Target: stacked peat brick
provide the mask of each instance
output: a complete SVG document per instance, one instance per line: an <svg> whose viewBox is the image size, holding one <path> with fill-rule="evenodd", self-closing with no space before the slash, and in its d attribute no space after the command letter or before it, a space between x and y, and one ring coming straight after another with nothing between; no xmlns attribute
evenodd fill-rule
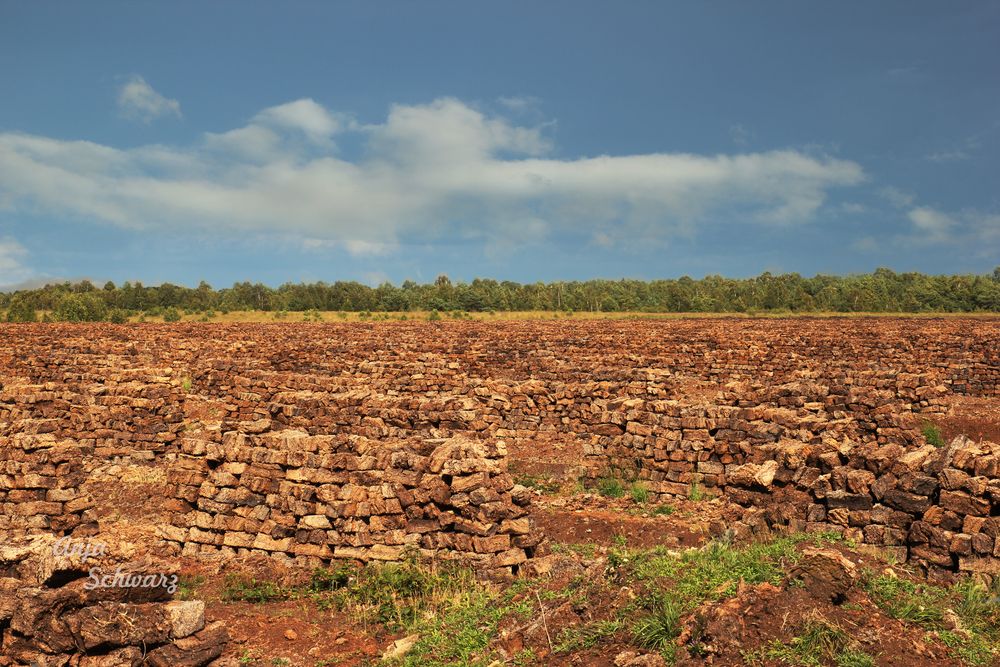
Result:
<svg viewBox="0 0 1000 667"><path fill-rule="evenodd" d="M501 442L519 463L556 461L600 475L615 474L646 481L653 495L687 495L695 484L730 494L772 522L844 526L853 530L869 510L833 506L807 478L829 475L833 501L865 483L865 473L895 475L892 497L905 504L908 493L931 499L917 520L945 531L910 532L912 524L882 508L916 517L918 505L902 510L872 494L870 541L906 548L907 554L944 564L941 541L957 539L949 557L972 559L985 548L993 523L958 528L949 514L939 524L930 509L954 501L951 477L924 494L929 482L902 477L890 466L922 449L919 419L944 413L955 396L1000 399L1000 321L980 319L710 320L666 321L471 322L350 324L0 325L0 530L65 532L91 522L88 475L108 464L155 467L171 477L167 537L191 553L258 551L304 559L399 557L407 548L468 556L486 568L513 569L541 538L525 527L523 491L514 487L502 465ZM443 439L462 444L452 463L434 463ZM976 484L989 473L948 464L975 479L970 494L985 501ZM842 467L856 469L839 488Z"/></svg>
<svg viewBox="0 0 1000 667"><path fill-rule="evenodd" d="M79 488L87 476L84 462L90 458L93 448L68 440L59 440L50 433L37 433L24 432L8 437L0 447L0 535L11 536L41 531L60 534L74 530L86 522L85 512L93 506L93 501Z"/></svg>
<svg viewBox="0 0 1000 667"><path fill-rule="evenodd" d="M507 473L503 443L474 442L463 438L378 442L358 436L315 436L287 429L259 434L227 432L220 443L190 438L181 440L181 453L167 463L172 500L172 525L161 528L162 536L183 546L184 554L225 553L235 555L259 552L309 562L341 558L361 560L399 560L408 555L464 560L486 574L514 573L541 541L525 509L531 494Z"/></svg>
<svg viewBox="0 0 1000 667"><path fill-rule="evenodd" d="M781 526L796 530L835 531L860 542L886 547L902 560L908 559L931 568L957 570L1000 576L1000 444L975 443L961 436L942 448L928 445L908 452L898 445L857 447L826 445L779 444L755 450L755 462L729 466L725 475L727 498L749 508L743 522L752 528Z"/></svg>
<svg viewBox="0 0 1000 667"><path fill-rule="evenodd" d="M100 667L200 667L220 656L229 638L222 622L205 625L204 603L197 601L173 601L170 586L176 567L147 560L123 564L108 553L88 557L50 535L40 535L0 544L0 666L21 665ZM95 581L109 584L95 587Z"/></svg>

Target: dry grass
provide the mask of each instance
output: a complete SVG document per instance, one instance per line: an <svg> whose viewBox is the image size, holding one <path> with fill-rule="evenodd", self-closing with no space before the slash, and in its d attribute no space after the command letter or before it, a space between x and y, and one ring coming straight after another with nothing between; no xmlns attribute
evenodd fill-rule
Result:
<svg viewBox="0 0 1000 667"><path fill-rule="evenodd" d="M461 319L490 322L495 321L556 320L566 321L581 320L666 320L708 318L714 319L741 318L764 319L787 318L917 318L921 319L954 318L999 319L998 313L866 313L810 312L788 312L782 311L749 313L662 313L640 312L579 312L567 313L555 311L522 311L498 312L466 312ZM317 321L325 323L356 322L380 323L405 321L427 322L431 311L383 312L372 312L363 317L360 312L319 311ZM304 323L304 311L288 311L281 317L276 317L274 311L233 311L223 314L217 311L207 323ZM204 323L202 314L182 314L180 321L187 323ZM449 312L441 312L440 322L456 321ZM144 321L152 323L163 322L163 317L146 315ZM140 322L140 316L131 316L129 322ZM39 318L45 313L39 311ZM316 323L312 320L305 323Z"/></svg>

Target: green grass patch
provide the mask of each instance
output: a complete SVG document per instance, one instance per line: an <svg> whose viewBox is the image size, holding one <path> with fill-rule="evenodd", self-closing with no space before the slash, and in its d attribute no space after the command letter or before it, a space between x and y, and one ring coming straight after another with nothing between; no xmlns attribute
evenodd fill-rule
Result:
<svg viewBox="0 0 1000 667"><path fill-rule="evenodd" d="M553 653L568 653L578 650L591 648L612 638L624 629L624 622L620 619L610 619L597 621L578 626L565 627L553 641Z"/></svg>
<svg viewBox="0 0 1000 667"><path fill-rule="evenodd" d="M519 484L528 488L538 490L546 494L554 494L560 490L561 484L557 481L551 478L534 475L524 474L515 478L515 483Z"/></svg>
<svg viewBox="0 0 1000 667"><path fill-rule="evenodd" d="M681 629L681 619L704 602L723 599L734 595L741 581L751 584L767 582L777 585L782 581L789 565L801 558L797 546L803 542L822 544L837 540L836 535L802 535L776 537L769 541L736 546L724 541L715 541L700 549L673 551L660 547L644 550L612 549L608 555L607 577L615 584L631 586L637 593L636 602L621 615L635 643L640 646L661 651L668 657L673 650L672 646ZM693 637L693 645L698 645L698 637Z"/></svg>
<svg viewBox="0 0 1000 667"><path fill-rule="evenodd" d="M643 648L662 650L672 644L679 634L681 629L681 620L686 610L681 600L666 597L656 602L652 610L639 618L633 625L631 630L636 643Z"/></svg>
<svg viewBox="0 0 1000 667"><path fill-rule="evenodd" d="M220 598L224 601L231 602L243 601L258 604L283 600L291 597L294 591L269 581L257 579L237 574L231 574L226 576Z"/></svg>
<svg viewBox="0 0 1000 667"><path fill-rule="evenodd" d="M629 488L630 495L633 501L638 504L644 504L648 502L649 498L649 490L645 483L641 482L633 482Z"/></svg>
<svg viewBox="0 0 1000 667"><path fill-rule="evenodd" d="M601 496L612 498L620 498L624 496L626 492L625 486L620 479L612 477L604 477L597 480L597 489Z"/></svg>
<svg viewBox="0 0 1000 667"><path fill-rule="evenodd" d="M425 565L411 559L398 563L370 564L362 569L347 565L314 571L310 582L301 592L322 607L340 609L361 624L380 624L393 631L420 634L420 640L400 663L405 666L441 667L455 665L484 667L496 657L487 649L501 619L511 612L522 615L530 614L530 600L515 602L514 598L523 591L526 584L512 585L504 592L479 580L473 570L455 564Z"/></svg>
<svg viewBox="0 0 1000 667"><path fill-rule="evenodd" d="M665 503L661 503L654 508L651 513L656 516L668 516L676 512L676 508L669 504Z"/></svg>
<svg viewBox="0 0 1000 667"><path fill-rule="evenodd" d="M801 632L787 643L776 640L762 648L744 655L746 662L755 665L770 661L777 661L785 664L812 667L833 664L839 667L875 667L875 658L861 649L842 628L819 616L805 620L802 626Z"/></svg>
<svg viewBox="0 0 1000 667"><path fill-rule="evenodd" d="M204 576L200 575L191 576L186 575L179 577L176 597L180 600L191 600L195 598L196 592L199 587L204 584L206 580Z"/></svg>
<svg viewBox="0 0 1000 667"><path fill-rule="evenodd" d="M937 635L951 650L953 654L968 665L991 665L1000 657L1000 581L989 588L970 579L964 579L949 587L915 582L884 573L880 574L867 570L862 575L862 585L873 601L889 615L916 624ZM964 632L950 629L949 617L958 619Z"/></svg>
<svg viewBox="0 0 1000 667"><path fill-rule="evenodd" d="M929 421L928 422L924 422L921 428L921 432L927 443L935 447L940 448L945 444L939 428Z"/></svg>

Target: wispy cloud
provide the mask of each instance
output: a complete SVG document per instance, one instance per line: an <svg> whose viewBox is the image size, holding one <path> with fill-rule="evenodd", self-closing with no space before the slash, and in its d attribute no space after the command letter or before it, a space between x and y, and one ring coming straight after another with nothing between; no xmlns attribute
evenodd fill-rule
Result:
<svg viewBox="0 0 1000 667"><path fill-rule="evenodd" d="M740 146L747 146L753 137L753 132L749 130L741 124L732 124L729 129L729 133L731 138L734 143Z"/></svg>
<svg viewBox="0 0 1000 667"><path fill-rule="evenodd" d="M504 107L514 112L521 112L538 109L542 101L537 97L525 95L518 95L516 96L502 96L497 98L497 102Z"/></svg>
<svg viewBox="0 0 1000 667"><path fill-rule="evenodd" d="M141 76L135 75L130 78L120 87L117 100L119 110L123 117L147 123L164 116L181 117L180 103L176 100L165 97L159 93Z"/></svg>
<svg viewBox="0 0 1000 667"><path fill-rule="evenodd" d="M911 206L915 202L916 198L913 193L891 186L883 187L879 192L880 196L896 208L905 208Z"/></svg>
<svg viewBox="0 0 1000 667"><path fill-rule="evenodd" d="M30 277L31 271L23 262L28 253L26 249L14 239L9 237L0 237L0 286L9 286L24 281Z"/></svg>
<svg viewBox="0 0 1000 667"><path fill-rule="evenodd" d="M914 228L909 240L918 243L952 244L970 248L978 255L1000 253L1000 214L974 209L968 209L956 212L948 212L925 206L911 209L907 215Z"/></svg>
<svg viewBox="0 0 1000 667"><path fill-rule="evenodd" d="M214 230L218 233L272 233L336 243L356 254L376 254L401 242L423 243L454 237L500 247L539 241L554 233L580 234L590 238L642 244L659 243L677 235L689 235L722 212L738 211L743 224L804 224L812 218L833 188L856 185L866 177L857 163L794 150L722 155L663 153L554 159L543 126L520 125L502 116L490 116L455 99L446 98L422 105L394 105L383 122L363 126L308 99L261 110L246 126L224 133L206 135L194 145L174 147L153 145L122 149L84 141L70 141L13 133L0 133L0 208L143 229ZM336 151L335 140L343 134L354 134L362 143L356 159L345 159Z"/></svg>
<svg viewBox="0 0 1000 667"><path fill-rule="evenodd" d="M925 159L934 162L944 163L968 160L971 156L967 151L961 150L951 150L949 151L942 151L929 154L925 156Z"/></svg>

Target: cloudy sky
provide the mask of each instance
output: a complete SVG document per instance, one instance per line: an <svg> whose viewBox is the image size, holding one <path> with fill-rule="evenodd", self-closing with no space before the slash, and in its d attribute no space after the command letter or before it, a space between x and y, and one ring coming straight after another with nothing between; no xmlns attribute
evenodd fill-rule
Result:
<svg viewBox="0 0 1000 667"><path fill-rule="evenodd" d="M1000 263L1000 6L995 2L588 2L170 2L0 2L0 287L78 277L225 286L235 281L431 280L441 272L465 281L477 276L524 281L609 277L746 276L769 272L852 273L884 267L930 272L989 272Z"/></svg>

